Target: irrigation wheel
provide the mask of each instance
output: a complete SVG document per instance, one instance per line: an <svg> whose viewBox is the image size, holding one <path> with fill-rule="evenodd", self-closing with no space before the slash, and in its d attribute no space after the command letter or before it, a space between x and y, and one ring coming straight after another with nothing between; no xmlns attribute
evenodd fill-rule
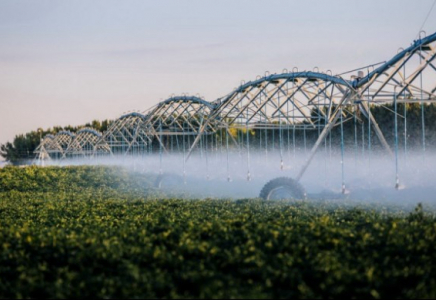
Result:
<svg viewBox="0 0 436 300"><path fill-rule="evenodd" d="M178 175L174 174L173 174L163 173L165 174L160 174L156 179L154 185L156 188L163 189L171 189L176 188L182 186L184 182L182 177Z"/></svg>
<svg viewBox="0 0 436 300"><path fill-rule="evenodd" d="M303 200L306 198L306 194L305 190L302 185L295 180L291 178L285 177L280 177L272 180L267 183L263 188L260 193L260 198L263 198L265 200Z"/></svg>

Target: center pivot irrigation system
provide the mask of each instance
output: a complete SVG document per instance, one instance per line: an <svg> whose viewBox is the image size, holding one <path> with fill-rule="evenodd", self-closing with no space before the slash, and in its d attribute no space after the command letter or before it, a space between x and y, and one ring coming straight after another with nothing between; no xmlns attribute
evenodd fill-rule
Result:
<svg viewBox="0 0 436 300"><path fill-rule="evenodd" d="M162 174L162 161L170 154L183 154L183 175L192 155L198 155L208 162L214 154L220 153L227 161L227 180L231 181L229 166L229 152L237 150L246 162L247 170L247 180L251 180L250 155L253 151L264 152L268 157L268 151L277 151L280 155L280 169L285 171L284 156L301 148L306 153L304 162L294 178L280 177L268 182L262 190L260 196L265 199L305 197L305 191L299 183L321 145L331 144L332 129L340 130L340 154L344 159L344 123L354 121L354 140L362 138L370 152L373 133L377 136L379 144L396 163L396 179L395 188L399 189L398 168L399 136L403 137L404 147L407 147L407 132L399 133L399 129L407 131L407 126L399 128L398 121L399 117L405 125L407 121L406 103L417 103L421 105L421 119L422 145L424 152L426 145L424 106L436 100L436 33L425 37L422 31L419 38L388 61L368 66L338 75L316 69L312 71L284 70L282 74L267 74L252 81L244 82L229 94L212 102L208 102L198 96L173 96L143 113L135 112L128 113L113 121L106 132L100 133L90 128L83 129L74 134L64 131L44 137L35 152L39 161L80 157L90 159L98 157L129 156L140 158L158 154ZM376 106L384 107L390 112L394 130L394 139L389 144L370 108ZM346 191L342 165L342 194ZM403 104L404 112L398 111L398 104ZM357 125L362 126L358 137Z"/></svg>

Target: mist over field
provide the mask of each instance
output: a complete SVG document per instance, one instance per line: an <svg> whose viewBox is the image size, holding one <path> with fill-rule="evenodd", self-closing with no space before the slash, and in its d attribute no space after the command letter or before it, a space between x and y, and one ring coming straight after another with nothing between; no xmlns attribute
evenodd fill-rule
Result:
<svg viewBox="0 0 436 300"><path fill-rule="evenodd" d="M177 181L171 188L184 192L185 197L200 198L208 197L219 198L258 198L261 189L269 181L278 177L286 177L295 178L308 158L308 153L300 151L261 151L229 151L228 156L226 150L219 150L211 152L197 152L184 164L184 154L145 154L139 157L125 156L85 158L78 158L44 162L45 166L52 165L64 166L71 165L109 165L122 166L136 172L164 175ZM344 161L344 169L342 173L341 156L339 151L331 151L323 148L316 154L300 182L306 190L309 199L352 199L358 201L404 201L408 203L429 202L436 202L435 194L436 190L433 181L436 176L436 156L434 152L418 150L399 153L398 160L398 185L396 190L396 178L395 157L387 155L385 151L375 151L370 153L361 149L346 151ZM346 193L342 195L342 179L345 185Z"/></svg>

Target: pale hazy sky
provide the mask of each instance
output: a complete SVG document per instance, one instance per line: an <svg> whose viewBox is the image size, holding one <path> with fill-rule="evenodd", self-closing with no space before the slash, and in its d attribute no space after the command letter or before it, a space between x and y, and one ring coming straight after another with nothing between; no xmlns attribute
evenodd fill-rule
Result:
<svg viewBox="0 0 436 300"><path fill-rule="evenodd" d="M240 1L234 0L146 1L112 0L92 1L0 0L0 143L11 141L16 134L57 125L79 125L95 119L113 119L130 110L145 110L173 94L199 94L211 101L228 93L243 80L251 80L267 71L272 73L297 67L301 70L312 70L316 65L321 71L330 69L337 73L389 59L402 47L406 47L414 40L434 0L299 1ZM430 34L436 31L436 7L423 28Z"/></svg>

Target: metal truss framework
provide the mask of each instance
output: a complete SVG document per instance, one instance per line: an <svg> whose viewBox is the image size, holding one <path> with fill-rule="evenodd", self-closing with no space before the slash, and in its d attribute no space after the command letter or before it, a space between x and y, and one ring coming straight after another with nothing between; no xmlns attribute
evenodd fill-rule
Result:
<svg viewBox="0 0 436 300"><path fill-rule="evenodd" d="M69 131L61 131L56 134L54 141L57 145L60 151L61 152L57 153L57 156L63 158L68 147L74 139L75 137L75 135Z"/></svg>
<svg viewBox="0 0 436 300"><path fill-rule="evenodd" d="M291 73L276 74L265 77L243 84L228 95L217 102L217 106L201 129L200 133L208 126L208 122L215 122L218 128L261 129L313 129L324 128L329 122L332 116L350 95L350 90L354 90L352 83L337 76L316 72L295 72ZM350 106L341 111L345 117L351 113L354 108ZM188 154L187 159L190 157L192 150L200 140L199 134Z"/></svg>
<svg viewBox="0 0 436 300"><path fill-rule="evenodd" d="M152 135L198 135L200 127L211 114L215 107L213 104L195 96L174 96L158 104L147 116L147 120L145 125ZM204 128L204 133L212 133L216 131L212 124L210 124Z"/></svg>
<svg viewBox="0 0 436 300"><path fill-rule="evenodd" d="M45 136L44 136L37 148L36 148L34 152L37 156L37 159L41 160L52 159L51 154L61 152L61 148L59 146L55 141L55 136L51 135L53 134L49 134Z"/></svg>
<svg viewBox="0 0 436 300"><path fill-rule="evenodd" d="M360 73L358 77L354 77L352 81L347 81L338 76L312 72L297 72L272 75L244 84L225 97L209 119L218 120L226 126L253 128L275 128L284 126L323 127L306 163L298 175L297 180L301 179L321 143L331 131L338 121L339 117L350 107L358 107L371 121L372 126L384 147L391 154L393 154L369 108L370 103L380 104L392 102L397 99L407 102L419 101L423 103L436 100L435 72L436 68L433 62L436 56L436 33L430 36L416 41L407 49L403 50L390 60L371 72L365 77ZM188 160L193 149L200 139L199 135L188 153ZM332 113L331 107L336 107Z"/></svg>
<svg viewBox="0 0 436 300"><path fill-rule="evenodd" d="M383 146L390 152L390 148L369 109L370 104L383 105L394 101L403 102L431 102L436 100L436 33L427 37L421 38L376 69L362 68L359 73L350 80L345 80L341 76L317 72L288 72L266 76L243 84L227 95L213 102L208 102L196 96L176 96L163 101L149 111L147 115L132 113L123 116L114 122L103 137L91 129L80 130L64 152L69 155L94 155L98 153L134 153L136 149L144 149L156 139L164 149L163 136L191 135L195 137L187 158L203 136L232 128L247 129L319 129L318 139L312 149L307 162L297 177L301 178L321 143L336 125L341 115L343 122L349 120L352 115L359 111L369 119ZM37 149L36 154L55 150L48 136Z"/></svg>
<svg viewBox="0 0 436 300"><path fill-rule="evenodd" d="M355 78L353 85L358 91L361 99L378 103L392 102L395 95L398 101L407 102L419 101L430 102L436 100L436 66L435 62L436 54L436 33L427 37L414 41L412 45L405 49L401 49L399 53L390 60L371 72L367 71L367 75Z"/></svg>
<svg viewBox="0 0 436 300"><path fill-rule="evenodd" d="M60 131L54 136L50 134L46 135L39 145L35 151L39 159L58 159L63 158L66 150L71 143L75 136L69 131Z"/></svg>
<svg viewBox="0 0 436 300"><path fill-rule="evenodd" d="M301 128L305 127L314 128L324 125L323 120L328 119L331 114L333 107L339 103L351 83L339 78L322 73L308 72L297 72L272 75L244 84L222 99L210 119L219 121L220 126L229 127L268 128L280 126Z"/></svg>
<svg viewBox="0 0 436 300"><path fill-rule="evenodd" d="M71 142L65 152L64 157L93 157L100 154L106 154L110 153L110 148L107 143L102 143L101 140L102 134L94 129L90 128L85 128L78 131L75 137Z"/></svg>
<svg viewBox="0 0 436 300"><path fill-rule="evenodd" d="M198 136L203 124L209 124L203 128L202 134L212 134L216 132L215 122L206 122L215 108L215 105L197 96L174 96L161 102L147 114L147 119L145 125L147 132L151 139L157 140L163 151L168 152L167 148L169 144L173 144L172 137L176 137L181 135L186 136Z"/></svg>
<svg viewBox="0 0 436 300"><path fill-rule="evenodd" d="M354 78L347 97L342 101L341 105L344 105L356 103L364 113L371 120L376 133L385 148L392 154L392 152L370 111L369 107L370 103L379 104L396 102L399 98L403 102L431 102L436 100L436 72L436 68L433 62L436 57L436 33L427 37L414 41L412 45L406 49L401 51L390 60L371 72L368 72L366 77L360 76ZM307 161L298 174L296 179L299 181L306 171L318 148L321 143L339 119L338 109L331 117L329 122L323 130L311 151ZM424 73L426 78L424 82Z"/></svg>
<svg viewBox="0 0 436 300"><path fill-rule="evenodd" d="M100 150L100 145L104 147L109 146L110 154L140 154L147 151L147 147L151 140L145 126L146 120L146 116L136 112L132 112L122 116L113 122L102 136L97 144L96 151Z"/></svg>

